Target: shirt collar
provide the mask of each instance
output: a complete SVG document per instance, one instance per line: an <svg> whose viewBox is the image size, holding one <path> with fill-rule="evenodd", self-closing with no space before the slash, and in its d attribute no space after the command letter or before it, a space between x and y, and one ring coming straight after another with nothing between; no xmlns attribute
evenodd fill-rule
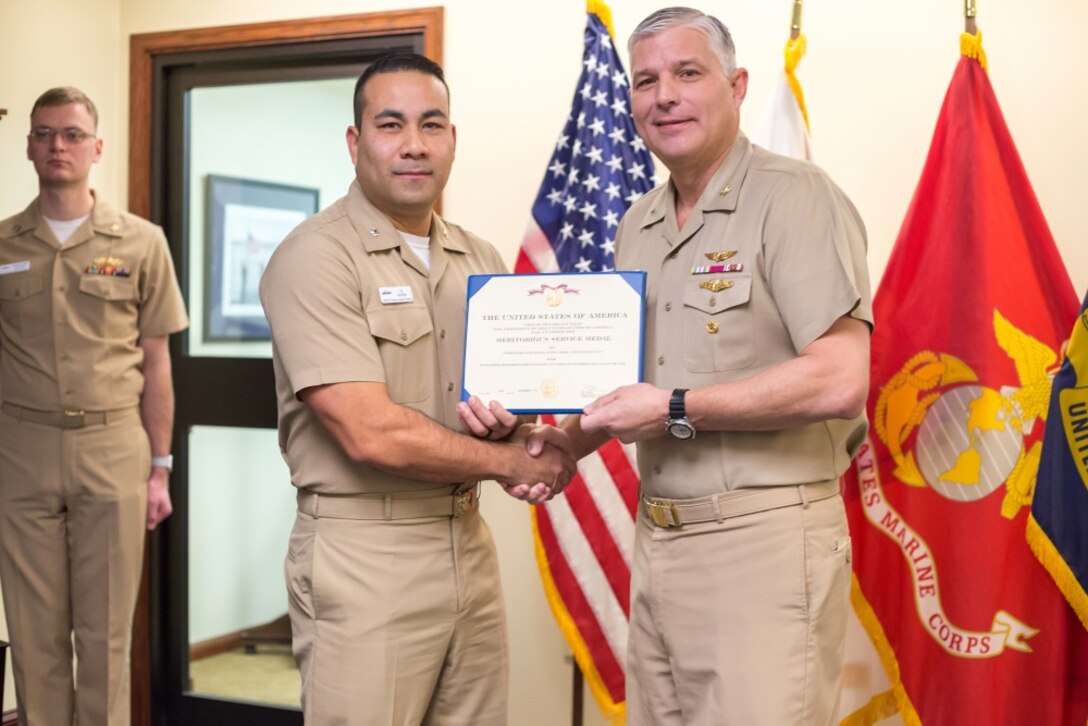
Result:
<svg viewBox="0 0 1088 726"><path fill-rule="evenodd" d="M111 237L121 237L123 227L121 213L113 207L109 203L99 199L92 189L91 193L95 200L90 219L92 228L96 234Z"/></svg>
<svg viewBox="0 0 1088 726"><path fill-rule="evenodd" d="M94 198L94 202L89 218L92 234L73 235L66 246L71 246L90 238L96 234L111 237L122 237L122 221L120 213L108 203L98 198L93 189L91 193ZM27 208L12 220L11 231L16 234L30 232L39 239L46 241L54 239L41 211L39 198L35 198Z"/></svg>
<svg viewBox="0 0 1088 726"><path fill-rule="evenodd" d="M368 253L395 248L399 246L404 239L385 214L378 209L366 196L357 179L351 183L347 197L348 215ZM433 212L428 236L447 250L466 253L470 250L456 236L451 234L450 226L437 214Z"/></svg>
<svg viewBox="0 0 1088 726"><path fill-rule="evenodd" d="M728 154L706 186L692 211L692 215L696 215L700 212L717 211L735 211L749 166L753 151L751 144L743 132L739 132ZM662 221L674 208L675 188L670 177L663 190L663 193L656 195L652 203L643 216L640 227L645 228Z"/></svg>

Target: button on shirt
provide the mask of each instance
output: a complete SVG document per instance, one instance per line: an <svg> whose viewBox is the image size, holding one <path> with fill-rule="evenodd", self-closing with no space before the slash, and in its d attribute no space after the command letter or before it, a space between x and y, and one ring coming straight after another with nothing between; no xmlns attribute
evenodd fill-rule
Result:
<svg viewBox="0 0 1088 726"><path fill-rule="evenodd" d="M274 252L261 282L261 298L272 329L274 363L279 411L279 439L296 487L331 494L381 493L435 488L434 484L405 478L350 460L297 394L311 386L357 381L386 383L390 398L452 429L462 428L454 406L460 400L467 280L469 274L506 272L502 259L490 244L433 214L429 273L386 217L372 205L355 181L347 195L296 228Z"/></svg>
<svg viewBox="0 0 1088 726"><path fill-rule="evenodd" d="M114 410L138 406L143 388L141 337L161 337L187 328L188 321L163 230L139 217L121 212L97 198L90 216L61 247L40 212L37 199L25 211L0 223L0 391L4 401L39 410L83 409L89 411Z"/></svg>
<svg viewBox="0 0 1088 726"><path fill-rule="evenodd" d="M694 388L744 379L798 356L800 351L825 333L838 318L848 315L873 325L864 226L851 202L817 166L766 152L740 135L680 230L677 225L674 191L671 182L648 193L628 210L617 232L617 269L639 269L647 271L645 374L648 381L662 388ZM790 485L834 479L846 469L867 428L864 415L851 420L833 420L772 431L700 431L694 440L679 442L667 436L643 442L638 449L643 491L649 496L692 498L745 487ZM726 267L719 272L692 268Z"/></svg>

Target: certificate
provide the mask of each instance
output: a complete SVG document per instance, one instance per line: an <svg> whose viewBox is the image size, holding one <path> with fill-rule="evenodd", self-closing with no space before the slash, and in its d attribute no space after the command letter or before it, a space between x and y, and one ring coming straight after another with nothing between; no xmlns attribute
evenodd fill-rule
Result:
<svg viewBox="0 0 1088 726"><path fill-rule="evenodd" d="M636 383L642 379L645 272L522 274L518 275L473 275L469 277L462 401L474 394L486 402L495 399L513 413L580 413L585 405L619 386Z"/></svg>

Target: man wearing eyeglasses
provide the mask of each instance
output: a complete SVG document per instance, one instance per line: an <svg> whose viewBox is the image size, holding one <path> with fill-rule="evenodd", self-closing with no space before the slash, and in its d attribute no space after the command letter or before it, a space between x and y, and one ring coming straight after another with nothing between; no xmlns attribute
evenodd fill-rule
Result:
<svg viewBox="0 0 1088 726"><path fill-rule="evenodd" d="M50 726L74 723L122 725L130 722L129 671L130 632L143 558L144 529L153 529L172 512L168 486L174 402L167 337L189 324L165 239L160 228L109 205L92 191L88 175L103 151L94 103L78 89L67 87L47 90L33 105L26 152L39 178L39 196L22 212L0 223L0 578L12 650L19 723ZM73 633L77 665L73 668Z"/></svg>

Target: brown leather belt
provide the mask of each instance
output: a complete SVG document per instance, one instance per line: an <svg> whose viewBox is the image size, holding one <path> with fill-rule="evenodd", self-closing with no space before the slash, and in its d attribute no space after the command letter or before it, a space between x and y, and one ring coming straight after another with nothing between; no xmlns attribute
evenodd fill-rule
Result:
<svg viewBox="0 0 1088 726"><path fill-rule="evenodd" d="M67 409L63 411L45 411L27 408L6 402L0 403L0 410L18 420L65 429L77 429L92 425L100 425L130 417L138 412L138 407L133 407L108 411L85 411L81 409Z"/></svg>
<svg viewBox="0 0 1088 726"><path fill-rule="evenodd" d="M299 490L297 497L299 511L317 518L325 517L329 518L367 520L393 520L444 516L456 518L468 515L477 510L479 505L479 485L460 493L429 496L406 496L402 494L368 495L331 495Z"/></svg>
<svg viewBox="0 0 1088 726"><path fill-rule="evenodd" d="M819 483L794 486L768 487L738 490L690 500L676 500L660 498L642 498L642 505L647 515L654 525L663 529L726 519L799 504L806 506L811 502L829 498L839 493L839 479Z"/></svg>

